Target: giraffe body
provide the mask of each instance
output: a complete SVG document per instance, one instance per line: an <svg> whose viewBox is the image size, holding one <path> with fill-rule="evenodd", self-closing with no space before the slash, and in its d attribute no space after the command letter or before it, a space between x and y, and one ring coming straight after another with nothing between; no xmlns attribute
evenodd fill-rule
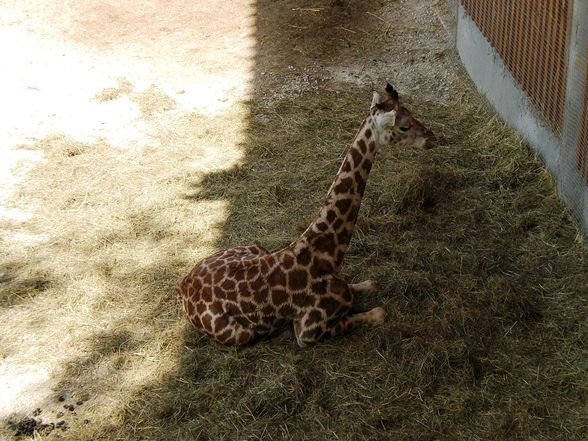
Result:
<svg viewBox="0 0 588 441"><path fill-rule="evenodd" d="M221 251L204 259L178 284L176 291L191 322L208 333L218 342L229 345L245 345L254 341L257 336L270 334L292 322L299 346L315 343L325 336L333 337L362 324L380 325L385 319L385 311L379 307L366 312L350 314L355 294L375 292L375 284L370 281L348 285L338 274L351 237L369 173L377 149L384 145L427 146L434 141L434 136L403 107L399 104L397 92L388 84L384 101L375 92L370 113L360 128L352 145L348 151L317 218L298 239L285 248L272 253L258 245L243 246Z"/></svg>

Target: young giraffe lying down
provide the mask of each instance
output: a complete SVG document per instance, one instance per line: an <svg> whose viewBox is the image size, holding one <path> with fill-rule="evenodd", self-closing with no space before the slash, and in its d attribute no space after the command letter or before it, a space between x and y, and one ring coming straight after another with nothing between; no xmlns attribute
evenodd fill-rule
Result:
<svg viewBox="0 0 588 441"><path fill-rule="evenodd" d="M191 322L211 335L216 341L228 345L245 345L252 342L259 335L268 335L292 321L299 346L315 343L325 336L336 336L362 324L375 325L383 323L385 316L384 308L379 307L360 313L350 313L354 295L375 292L375 284L369 280L356 284L347 284L338 274L350 241L368 176L377 150L387 146L420 147L432 147L436 138L399 103L398 93L388 84L383 98L375 91L369 114L362 124L339 170L316 219L299 238L285 248L271 253L259 245L243 246L219 252L201 261L177 286L176 291Z"/></svg>

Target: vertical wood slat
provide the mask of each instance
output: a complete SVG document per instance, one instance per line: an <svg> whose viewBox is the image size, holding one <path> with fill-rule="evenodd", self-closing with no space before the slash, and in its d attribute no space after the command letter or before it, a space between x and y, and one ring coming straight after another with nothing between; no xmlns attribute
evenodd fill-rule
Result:
<svg viewBox="0 0 588 441"><path fill-rule="evenodd" d="M587 63L584 83L584 87L580 118L579 137L577 149L576 163L586 183L588 184L588 63Z"/></svg>
<svg viewBox="0 0 588 441"><path fill-rule="evenodd" d="M553 12L554 3L548 3L550 4L542 6L540 26L545 32L543 57L544 56L546 61L542 66L541 77L546 78L549 74L550 66L553 66L555 60L554 55L555 51L552 42L555 36L554 28L548 25ZM540 99L544 102L549 102L549 87L543 87ZM555 117L555 108L551 107L549 110L549 118L552 119Z"/></svg>
<svg viewBox="0 0 588 441"><path fill-rule="evenodd" d="M504 53L506 58L508 58L508 54L506 52L507 45L506 44L506 33L507 17L505 13L506 5L506 0L498 0L497 16L497 20L496 35L497 46L500 53Z"/></svg>

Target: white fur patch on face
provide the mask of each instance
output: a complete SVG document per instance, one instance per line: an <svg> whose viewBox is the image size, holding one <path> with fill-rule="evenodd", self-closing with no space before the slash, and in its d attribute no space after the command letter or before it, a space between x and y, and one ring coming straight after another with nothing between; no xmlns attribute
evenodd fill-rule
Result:
<svg viewBox="0 0 588 441"><path fill-rule="evenodd" d="M393 127L395 123L396 117L396 112L397 111L393 110L388 112L376 112L373 118L373 127L375 128L375 132L376 138L380 145L389 144L390 142L390 131Z"/></svg>
<svg viewBox="0 0 588 441"><path fill-rule="evenodd" d="M382 131L393 126L394 126L396 117L396 112L397 111L393 110L388 112L382 113L376 113L374 116L374 122L379 131Z"/></svg>
<svg viewBox="0 0 588 441"><path fill-rule="evenodd" d="M374 91L373 94L373 96L371 105L372 109L373 107L381 102L381 98L378 92Z"/></svg>

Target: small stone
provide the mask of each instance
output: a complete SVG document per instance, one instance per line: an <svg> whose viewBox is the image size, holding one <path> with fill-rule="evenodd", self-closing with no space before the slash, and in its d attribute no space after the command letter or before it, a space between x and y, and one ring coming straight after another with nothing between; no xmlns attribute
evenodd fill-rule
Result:
<svg viewBox="0 0 588 441"><path fill-rule="evenodd" d="M62 402L65 401L65 397L62 395L58 397L58 401Z"/></svg>
<svg viewBox="0 0 588 441"><path fill-rule="evenodd" d="M59 427L61 427L65 425L66 424L65 420L60 420L62 421L57 422L56 426Z"/></svg>
<svg viewBox="0 0 588 441"><path fill-rule="evenodd" d="M84 403L82 400L78 400L76 403L76 405L80 406L81 405Z"/></svg>
<svg viewBox="0 0 588 441"><path fill-rule="evenodd" d="M60 418L64 416L64 412L60 411L56 414L56 418Z"/></svg>
<svg viewBox="0 0 588 441"><path fill-rule="evenodd" d="M73 411L72 414L73 416L77 416L77 412Z"/></svg>
<svg viewBox="0 0 588 441"><path fill-rule="evenodd" d="M83 420L84 424L87 424L91 421L89 419L85 419Z"/></svg>

